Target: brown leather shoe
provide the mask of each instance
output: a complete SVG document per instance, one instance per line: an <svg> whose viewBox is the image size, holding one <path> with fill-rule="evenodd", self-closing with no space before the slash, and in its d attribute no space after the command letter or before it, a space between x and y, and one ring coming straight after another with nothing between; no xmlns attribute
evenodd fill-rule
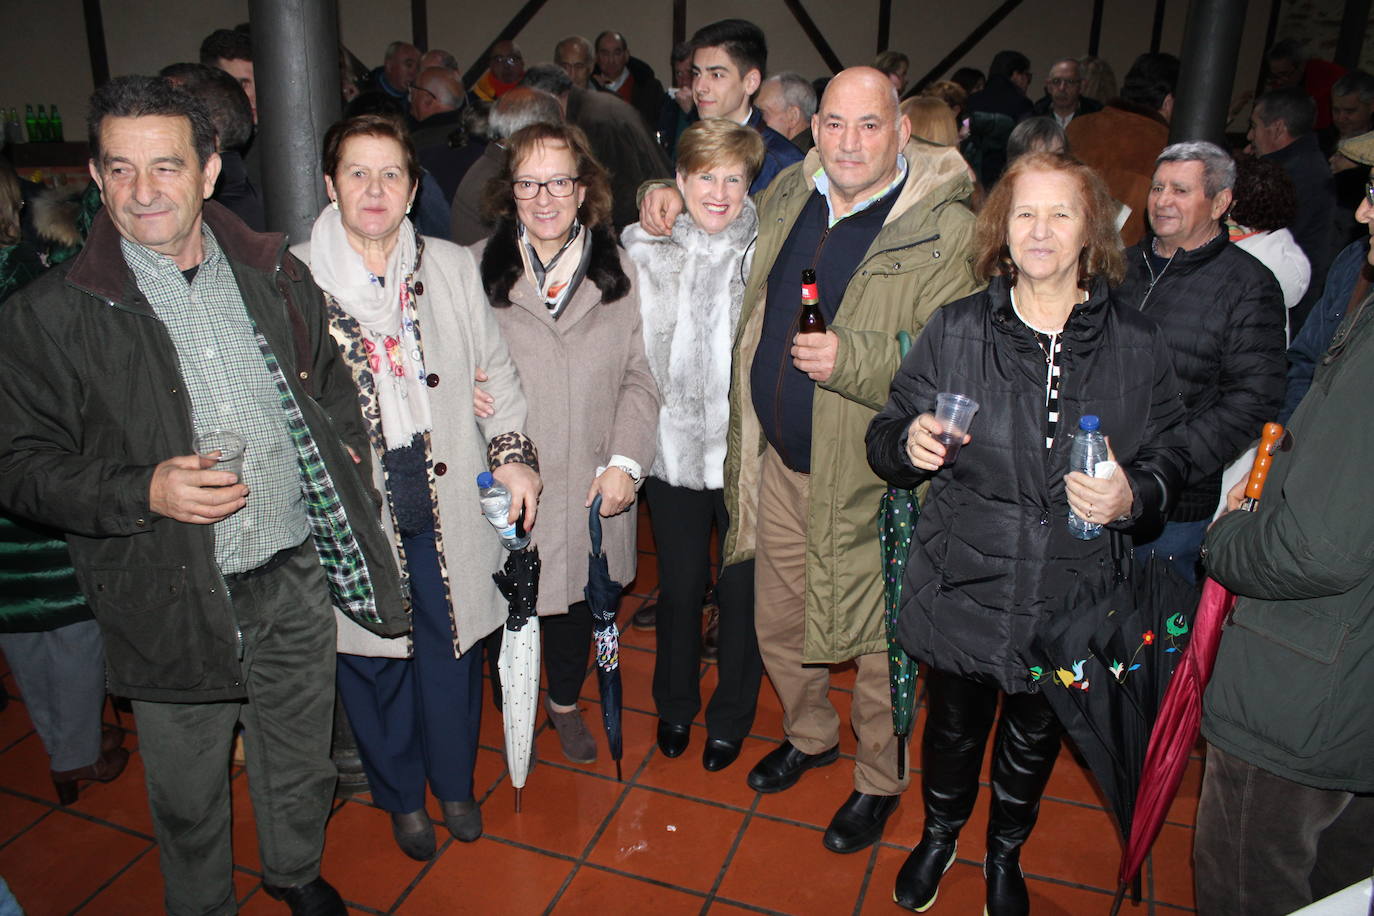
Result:
<svg viewBox="0 0 1374 916"><path fill-rule="evenodd" d="M110 782L119 776L128 764L129 752L121 747L107 752L102 751L96 762L85 767L63 771L49 771L60 804L65 806L75 803L79 794L79 782L85 781Z"/></svg>
<svg viewBox="0 0 1374 916"><path fill-rule="evenodd" d="M102 728L100 749L103 755L123 746L126 735L126 729L116 725L104 724Z"/></svg>

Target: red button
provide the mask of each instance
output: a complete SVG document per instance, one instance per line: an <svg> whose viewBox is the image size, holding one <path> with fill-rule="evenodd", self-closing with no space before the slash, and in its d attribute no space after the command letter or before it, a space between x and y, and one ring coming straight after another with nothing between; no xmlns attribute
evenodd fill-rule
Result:
<svg viewBox="0 0 1374 916"><path fill-rule="evenodd" d="M428 387L433 388L438 386L440 380L438 374L431 373L426 376L425 381Z"/></svg>
<svg viewBox="0 0 1374 916"><path fill-rule="evenodd" d="M434 466L434 472L436 476L442 476L446 474L447 470L446 464L442 462L437 462Z"/></svg>

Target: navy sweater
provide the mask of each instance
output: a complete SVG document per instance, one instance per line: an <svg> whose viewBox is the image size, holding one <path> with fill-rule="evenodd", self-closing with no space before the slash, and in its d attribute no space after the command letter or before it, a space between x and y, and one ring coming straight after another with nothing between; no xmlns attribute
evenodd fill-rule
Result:
<svg viewBox="0 0 1374 916"><path fill-rule="evenodd" d="M803 473L810 472L812 409L815 382L794 366L790 351L798 329L801 270L808 268L816 269L822 312L828 325L833 322L849 282L874 241L901 190L900 185L875 204L828 227L828 208L823 194L813 191L777 256L769 276L761 338L750 370L753 405L768 441L788 468Z"/></svg>

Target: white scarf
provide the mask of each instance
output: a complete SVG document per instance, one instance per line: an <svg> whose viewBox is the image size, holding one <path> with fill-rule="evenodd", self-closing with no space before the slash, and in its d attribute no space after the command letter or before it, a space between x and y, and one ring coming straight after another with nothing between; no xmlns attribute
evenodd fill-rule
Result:
<svg viewBox="0 0 1374 916"><path fill-rule="evenodd" d="M361 255L350 245L340 212L327 206L312 228L310 247L311 271L318 285L336 300L342 310L359 322L378 401L383 434L388 450L410 445L416 435L432 428L432 422L421 352L410 303L410 274L414 272L417 247L415 233L408 218L401 221L396 244L388 260L384 284L366 268Z"/></svg>

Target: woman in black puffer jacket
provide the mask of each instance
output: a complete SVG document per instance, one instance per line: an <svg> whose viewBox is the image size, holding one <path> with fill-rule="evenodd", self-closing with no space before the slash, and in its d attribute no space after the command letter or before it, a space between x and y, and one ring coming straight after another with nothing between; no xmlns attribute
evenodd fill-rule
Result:
<svg viewBox="0 0 1374 916"><path fill-rule="evenodd" d="M1059 748L1060 725L1029 674L1024 654L1042 616L1064 600L1075 576L1110 576L1110 536L1078 541L1067 529L1068 510L1121 532L1158 528L1187 468L1181 428L1184 413L1164 339L1148 319L1115 303L1110 288L1124 270L1112 227L1113 204L1099 178L1080 162L1055 154L1029 154L1014 162L979 214L976 268L991 281L988 289L939 310L897 372L888 404L873 420L867 435L868 460L876 473L898 487L931 483L916 529L903 590L900 632L906 651L929 665L927 722L922 746L924 834L898 876L896 900L918 911L930 904L977 796L979 764L1000 696L1005 692L992 765L992 802L987 841L987 912L993 915L1028 913L1028 898L1018 861ZM1122 472L1105 479L1067 473L1072 430L1086 413L1099 416ZM956 461L946 468L933 405L941 391L965 393L981 405Z"/></svg>

